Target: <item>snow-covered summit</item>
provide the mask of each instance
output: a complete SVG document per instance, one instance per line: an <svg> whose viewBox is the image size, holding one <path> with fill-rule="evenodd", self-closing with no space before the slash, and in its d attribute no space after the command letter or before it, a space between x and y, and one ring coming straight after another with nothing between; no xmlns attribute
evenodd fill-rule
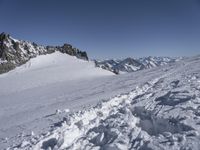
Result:
<svg viewBox="0 0 200 150"><path fill-rule="evenodd" d="M77 59L75 56L71 56L58 51L51 54L41 55L34 58L32 58L24 64L7 73L0 75L0 84L5 86L1 89L1 94L5 93L3 92L9 93L13 91L19 91L35 87L38 87L50 84L55 83L66 81L70 81L91 78L109 75L113 75L114 74L110 72L99 68L96 68L94 63L91 61L86 61L81 59ZM13 84L6 84L8 83L15 83Z"/></svg>
<svg viewBox="0 0 200 150"><path fill-rule="evenodd" d="M13 69L17 66L19 66L25 63L32 58L33 58L40 55L49 54L53 53L57 51L68 54L68 55L75 56L78 58L85 59L83 60L88 60L88 58L87 53L76 48L74 48L69 44L65 44L62 46L43 46L39 45L35 44L37 43L20 40L19 40L12 38L9 34L3 33L1 33L0 36L0 73L4 73L9 71Z"/></svg>

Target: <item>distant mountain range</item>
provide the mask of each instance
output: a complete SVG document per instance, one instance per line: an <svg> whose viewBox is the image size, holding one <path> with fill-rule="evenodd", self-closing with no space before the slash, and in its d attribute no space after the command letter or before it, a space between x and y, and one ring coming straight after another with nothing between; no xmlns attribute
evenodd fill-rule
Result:
<svg viewBox="0 0 200 150"><path fill-rule="evenodd" d="M153 57L149 56L151 57L145 57L137 59L131 58L120 59L116 60L112 59L99 61L100 60L95 60L95 63L96 67L100 67L100 68L108 70L115 73L116 74L121 74L129 72L132 72L145 69L156 67L164 65L175 62L181 59L181 58L162 57Z"/></svg>

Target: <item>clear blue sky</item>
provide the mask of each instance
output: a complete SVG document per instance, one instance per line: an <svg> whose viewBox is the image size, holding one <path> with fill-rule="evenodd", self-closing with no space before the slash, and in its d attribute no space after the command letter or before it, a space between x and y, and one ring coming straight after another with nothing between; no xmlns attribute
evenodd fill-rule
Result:
<svg viewBox="0 0 200 150"><path fill-rule="evenodd" d="M133 56L131 57L150 56L186 56L200 54L200 0L0 0L0 32L5 32L9 33L15 38L33 41L40 44L47 45L61 45L64 43L69 43L82 50L86 50L88 53L90 58L119 58Z"/></svg>

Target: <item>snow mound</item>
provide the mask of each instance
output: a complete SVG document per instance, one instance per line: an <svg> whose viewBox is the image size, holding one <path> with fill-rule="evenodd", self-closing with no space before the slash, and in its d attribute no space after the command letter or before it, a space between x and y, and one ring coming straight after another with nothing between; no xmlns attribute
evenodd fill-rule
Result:
<svg viewBox="0 0 200 150"><path fill-rule="evenodd" d="M90 78L113 75L114 74L99 68L95 68L94 62L78 59L74 56L70 56L66 54L64 54L60 52L54 52L56 53L43 55L37 57L30 60L25 64L7 73L0 75L0 84L5 86L1 88L1 94L3 94L13 92L18 92L27 89L35 87L39 87L54 83L62 82L67 81L80 80Z"/></svg>

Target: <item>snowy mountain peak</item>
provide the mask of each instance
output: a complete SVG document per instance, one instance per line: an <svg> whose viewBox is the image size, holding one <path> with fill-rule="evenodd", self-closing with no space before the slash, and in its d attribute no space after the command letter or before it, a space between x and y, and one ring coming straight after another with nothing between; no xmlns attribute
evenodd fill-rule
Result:
<svg viewBox="0 0 200 150"><path fill-rule="evenodd" d="M75 56L78 58L86 60L88 60L88 57L86 52L84 51L80 51L79 49L72 47L73 46L69 44L65 44L62 46L45 46L37 45L36 43L27 41L17 40L13 38L8 34L3 32L3 33L0 34L0 73L4 73L9 71L13 69L17 66L19 66L26 63L29 60L39 55L49 54L53 53L57 51L68 54L68 55Z"/></svg>

